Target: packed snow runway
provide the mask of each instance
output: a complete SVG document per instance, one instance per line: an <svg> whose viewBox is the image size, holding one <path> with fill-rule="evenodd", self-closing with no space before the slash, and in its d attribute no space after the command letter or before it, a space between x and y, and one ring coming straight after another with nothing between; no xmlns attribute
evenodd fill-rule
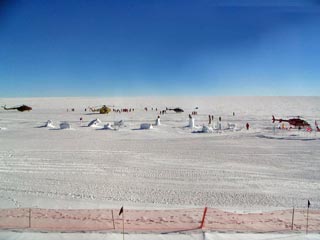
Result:
<svg viewBox="0 0 320 240"><path fill-rule="evenodd" d="M0 104L9 106L23 104L30 105L34 109L29 112L7 111L0 109L0 202L2 208L29 207L54 208L96 208L125 206L133 208L154 208L199 207L207 206L234 211L260 211L293 207L305 208L308 198L314 208L320 208L320 133L293 129L289 130L277 129L277 124L272 124L271 115L283 118L300 115L313 126L314 121L320 119L320 97L249 97L153 98L111 98L107 99L81 98L0 99ZM117 108L135 108L133 112L123 113L95 114L83 109L104 104L113 105ZM184 109L183 113L168 112L160 116L162 124L149 130L140 130L141 123L154 123L160 112L167 107L180 107ZM208 114L214 115L214 125L221 116L222 128L211 133L198 133L204 125L208 125ZM107 122L111 125L123 119L124 125L116 131L103 129ZM189 120L187 115L195 110L198 114L193 116L196 127L192 129L188 126ZM63 120L71 123L71 129L60 129L59 125ZM102 121L94 127L87 127L88 123L97 118ZM228 123L237 124L238 131L227 129ZM49 119L54 127L43 127ZM250 129L246 130L245 125L248 121Z"/></svg>

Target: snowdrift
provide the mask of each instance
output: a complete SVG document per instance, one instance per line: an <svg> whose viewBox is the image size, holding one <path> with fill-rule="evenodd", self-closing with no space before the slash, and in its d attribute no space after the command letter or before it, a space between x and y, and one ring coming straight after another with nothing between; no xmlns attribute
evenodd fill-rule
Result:
<svg viewBox="0 0 320 240"><path fill-rule="evenodd" d="M92 120L88 125L88 127L98 127L99 123L101 123L101 120L97 118L97 119Z"/></svg>
<svg viewBox="0 0 320 240"><path fill-rule="evenodd" d="M116 130L110 125L112 124L108 123L104 125L103 129L108 130Z"/></svg>
<svg viewBox="0 0 320 240"><path fill-rule="evenodd" d="M55 128L55 127L52 121L50 120L49 120L45 123L44 127L49 128Z"/></svg>

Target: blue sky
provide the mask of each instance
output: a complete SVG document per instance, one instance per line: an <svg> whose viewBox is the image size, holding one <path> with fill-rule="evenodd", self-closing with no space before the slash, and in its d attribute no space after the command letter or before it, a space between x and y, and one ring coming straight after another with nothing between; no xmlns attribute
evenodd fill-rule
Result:
<svg viewBox="0 0 320 240"><path fill-rule="evenodd" d="M0 97L93 96L144 96L157 95L161 96L188 95L200 96L207 95L320 95L320 1L296 0L259 1L247 0L237 1L233 0L164 0L160 1L146 0L125 1L89 0L20 0L0 2Z"/></svg>

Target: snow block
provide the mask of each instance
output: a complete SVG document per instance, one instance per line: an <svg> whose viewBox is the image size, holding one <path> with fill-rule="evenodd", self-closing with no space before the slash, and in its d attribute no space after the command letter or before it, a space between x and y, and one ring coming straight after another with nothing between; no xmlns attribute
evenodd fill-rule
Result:
<svg viewBox="0 0 320 240"><path fill-rule="evenodd" d="M61 122L60 125L60 129L70 129L71 127L70 123L66 122Z"/></svg>
<svg viewBox="0 0 320 240"><path fill-rule="evenodd" d="M152 129L153 128L152 124L148 123L143 123L140 125L140 129Z"/></svg>

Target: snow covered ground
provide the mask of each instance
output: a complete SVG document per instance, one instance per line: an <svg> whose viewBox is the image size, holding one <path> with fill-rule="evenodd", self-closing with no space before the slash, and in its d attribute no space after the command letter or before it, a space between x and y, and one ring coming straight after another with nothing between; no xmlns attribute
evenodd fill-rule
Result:
<svg viewBox="0 0 320 240"><path fill-rule="evenodd" d="M190 240L249 240L281 240L319 240L320 238L318 234L311 234L307 235L303 234L251 234L219 233L189 233L187 234L167 234L163 235L155 234L125 234L125 240ZM79 233L34 233L24 232L12 234L12 233L0 233L0 239L11 240L21 239L26 240L59 240L63 239L76 240L122 240L123 238L121 234L107 233L85 233L87 234Z"/></svg>
<svg viewBox="0 0 320 240"><path fill-rule="evenodd" d="M53 208L102 208L126 206L126 208L164 208L199 207L208 206L228 210L243 212L263 211L295 207L304 208L309 198L312 208L320 209L320 133L301 130L280 130L276 128L279 124L272 124L271 117L286 118L301 116L314 127L314 120L320 120L320 97L158 97L136 98L68 98L0 99L0 104L9 106L24 104L31 106L33 110L29 112L7 111L0 109L0 208L30 207ZM124 113L94 114L83 109L105 104L120 108L135 108L134 112ZM140 130L141 123L155 123L160 110L167 108L182 107L185 113L175 113L171 111L161 116L161 125L148 130ZM218 116L222 118L222 129L207 133L197 133L208 123L208 114L214 115L214 125L217 125ZM124 120L124 126L117 131L103 129L105 124ZM190 130L188 114L196 110L198 114L194 116L196 128ZM86 125L97 117L102 121L93 128ZM59 124L64 121L71 123L71 129L60 129ZM229 123L236 124L239 131L226 129ZM52 121L53 127L44 127L48 120ZM244 128L247 122L251 125L248 131Z"/></svg>

